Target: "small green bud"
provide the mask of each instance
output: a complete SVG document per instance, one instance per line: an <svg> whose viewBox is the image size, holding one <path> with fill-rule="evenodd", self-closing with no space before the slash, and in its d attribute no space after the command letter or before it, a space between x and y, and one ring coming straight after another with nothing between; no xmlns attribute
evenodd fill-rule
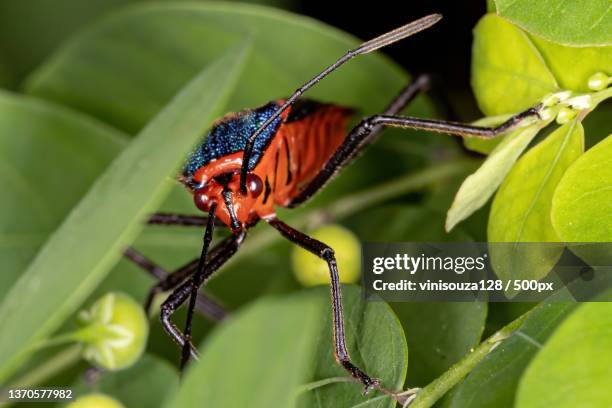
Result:
<svg viewBox="0 0 612 408"><path fill-rule="evenodd" d="M542 105L547 108L555 105L559 103L559 101L558 97L554 94L547 94L541 101Z"/></svg>
<svg viewBox="0 0 612 408"><path fill-rule="evenodd" d="M340 281L344 283L353 283L359 280L360 272L361 247L358 239L351 231L337 224L333 224L324 226L312 232L311 236L316 239L330 246L334 250L339 272ZM326 262L306 250L296 246L293 250L292 257L293 270L296 278L302 285L307 287L322 284L330 284L330 278L329 269Z"/></svg>
<svg viewBox="0 0 612 408"><path fill-rule="evenodd" d="M120 402L115 399L103 394L95 393L80 397L68 404L66 408L125 408Z"/></svg>
<svg viewBox="0 0 612 408"><path fill-rule="evenodd" d="M539 113L541 120L546 121L547 121L553 117L553 109L549 108L545 108L547 109L542 109Z"/></svg>
<svg viewBox="0 0 612 408"><path fill-rule="evenodd" d="M575 118L577 113L576 111L568 107L563 106L559 111L556 118L556 122L561 125L565 124L569 122Z"/></svg>
<svg viewBox="0 0 612 408"><path fill-rule="evenodd" d="M588 85L589 89L596 91L600 91L608 87L609 83L610 85L611 78L602 72L598 72L591 76L588 80Z"/></svg>
<svg viewBox="0 0 612 408"><path fill-rule="evenodd" d="M97 300L89 310L82 311L79 316L80 321L86 326L77 332L77 338L84 344L83 357L95 365L108 370L117 370L129 367L141 357L147 341L149 327L147 318L141 305L125 294L119 293L109 293Z"/></svg>

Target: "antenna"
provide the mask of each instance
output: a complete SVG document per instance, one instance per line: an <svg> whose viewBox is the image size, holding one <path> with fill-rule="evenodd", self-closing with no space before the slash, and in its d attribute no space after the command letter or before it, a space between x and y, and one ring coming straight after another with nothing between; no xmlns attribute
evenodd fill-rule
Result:
<svg viewBox="0 0 612 408"><path fill-rule="evenodd" d="M240 179L240 189L243 194L246 194L246 178L248 171L248 166L252 153L254 141L274 120L280 116L282 112L296 101L303 93L346 62L359 55L366 54L401 40L426 29L438 22L442 18L442 14L432 14L414 21L363 43L359 47L349 51L331 65L326 68L295 91L275 113L264 122L249 138L244 148Z"/></svg>

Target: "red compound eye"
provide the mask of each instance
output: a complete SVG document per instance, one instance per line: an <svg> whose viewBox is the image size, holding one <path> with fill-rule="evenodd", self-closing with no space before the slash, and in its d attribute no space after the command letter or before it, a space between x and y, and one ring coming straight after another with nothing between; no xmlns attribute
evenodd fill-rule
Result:
<svg viewBox="0 0 612 408"><path fill-rule="evenodd" d="M254 198L258 197L262 192L263 190L263 184L261 180L258 176L253 174L249 174L248 176L247 174L247 188Z"/></svg>
<svg viewBox="0 0 612 408"><path fill-rule="evenodd" d="M210 208L211 201L208 195L202 192L198 191L197 191L195 192L194 193L194 202L197 208L204 212L208 212Z"/></svg>

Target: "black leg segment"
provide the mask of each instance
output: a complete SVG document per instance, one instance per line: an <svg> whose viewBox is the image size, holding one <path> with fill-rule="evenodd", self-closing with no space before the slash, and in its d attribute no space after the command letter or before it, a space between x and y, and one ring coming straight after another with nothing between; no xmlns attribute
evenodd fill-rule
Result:
<svg viewBox="0 0 612 408"><path fill-rule="evenodd" d="M189 361L190 353L191 335L192 329L193 313L195 309L199 286L194 283L201 279L201 276L204 272L204 267L209 247L212 240L212 236L214 228L214 224L216 208L216 204L213 203L210 210L207 224L203 238L203 244L201 253L195 274L191 278L191 294L189 300L187 315L184 333L185 342L183 346L180 367L182 371Z"/></svg>
<svg viewBox="0 0 612 408"><path fill-rule="evenodd" d="M333 318L333 336L335 357L338 363L354 378L361 382L365 388L365 392L372 388L378 387L378 380L373 379L362 370L351 362L350 356L346 346L343 311L340 285L336 261L333 249L327 245L300 232L294 229L283 222L275 218L267 222L280 232L285 238L309 251L327 262L329 269L331 281L331 291Z"/></svg>
<svg viewBox="0 0 612 408"><path fill-rule="evenodd" d="M406 100L406 104L414 98L414 93L428 86L429 82L419 78L415 82L404 89L398 98L382 114L369 117L364 119L350 131L344 141L320 171L291 202L288 206L295 207L304 202L326 185L337 173L347 165L367 146L377 138L382 130L387 127L404 128L419 130L424 130L462 136L472 136L484 138L493 138L521 125L526 118L533 117L539 117L540 106L533 107L511 117L503 123L496 127L481 127L454 122L399 116L395 115L402 107L401 101ZM419 87L419 80L424 82Z"/></svg>
<svg viewBox="0 0 612 408"><path fill-rule="evenodd" d="M198 288L204 283L226 262L235 254L246 236L246 232L242 231L227 238L222 242L212 251L205 264L202 274L198 275L197 279L190 279L184 282L177 288L172 293L161 306L161 312L160 317L163 327L177 344L182 347L185 345L185 339L182 333L170 319L172 315L187 299L191 295L194 285ZM190 349L191 357L197 358L197 352L194 346L190 344Z"/></svg>
<svg viewBox="0 0 612 408"><path fill-rule="evenodd" d="M199 259L193 260L171 273L166 272L165 270L154 263L132 247L128 247L124 252L125 257L140 267L159 280L149 291L144 307L147 315L150 313L150 306L156 294L173 289L188 277L195 272ZM196 304L196 311L206 317L213 321L220 321L227 317L228 314L221 305L209 297L202 293L198 293Z"/></svg>
<svg viewBox="0 0 612 408"><path fill-rule="evenodd" d="M188 215L169 213L156 213L151 216L147 222L150 225L157 225L180 226L207 226L207 217L194 215Z"/></svg>

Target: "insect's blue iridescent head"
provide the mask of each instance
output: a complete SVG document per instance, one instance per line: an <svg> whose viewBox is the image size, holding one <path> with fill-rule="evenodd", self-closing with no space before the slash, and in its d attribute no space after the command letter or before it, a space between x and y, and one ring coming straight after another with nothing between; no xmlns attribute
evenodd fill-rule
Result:
<svg viewBox="0 0 612 408"><path fill-rule="evenodd" d="M271 102L258 108L228 115L219 120L208 133L203 140L189 155L182 172L183 182L193 189L200 184L192 178L197 170L207 165L214 166L215 161L229 155L243 150L249 137L271 116L279 106L277 102ZM269 125L257 138L254 143L252 155L249 161L249 170L253 169L259 161L273 136L277 131L281 121L280 116Z"/></svg>

